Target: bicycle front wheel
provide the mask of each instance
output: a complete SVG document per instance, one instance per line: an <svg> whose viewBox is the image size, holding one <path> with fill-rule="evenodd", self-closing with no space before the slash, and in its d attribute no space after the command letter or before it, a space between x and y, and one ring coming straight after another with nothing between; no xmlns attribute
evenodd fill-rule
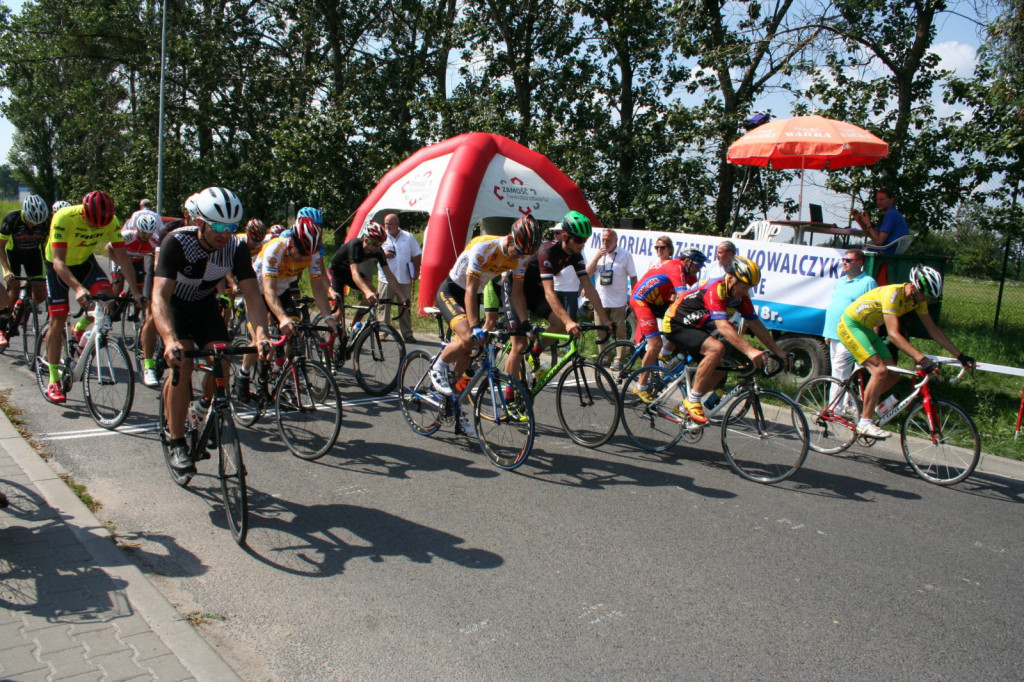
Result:
<svg viewBox="0 0 1024 682"><path fill-rule="evenodd" d="M140 336L142 327L145 320L145 312L144 308L137 308L133 302L125 307L121 313L121 336L126 348L130 351L134 351L139 345L141 341Z"/></svg>
<svg viewBox="0 0 1024 682"><path fill-rule="evenodd" d="M40 335L40 322L39 315L34 304L30 299L24 305L22 316L20 332L22 336L22 344L23 356L28 367L33 368L36 355L36 343L37 339Z"/></svg>
<svg viewBox="0 0 1024 682"><path fill-rule="evenodd" d="M816 377L804 383L796 393L795 400L803 412L809 427L809 447L814 451L826 454L836 454L844 451L852 445L856 438L856 424L861 411L861 401L854 391L842 388L844 383L832 377Z"/></svg>
<svg viewBox="0 0 1024 682"><path fill-rule="evenodd" d="M477 438L483 451L496 466L509 470L515 469L524 463L530 454L535 434L535 424L530 395L519 380L500 372L494 372L489 376L482 379L475 393L473 404L473 417Z"/></svg>
<svg viewBox="0 0 1024 682"><path fill-rule="evenodd" d="M684 397L683 383L670 389L671 377L666 369L651 366L635 371L628 377L623 385L620 398L622 424L631 441L643 450L650 452L663 452L675 446L682 437L684 420L678 408ZM640 376L647 372L646 394L640 395Z"/></svg>
<svg viewBox="0 0 1024 682"><path fill-rule="evenodd" d="M972 419L959 405L947 400L933 397L931 401L935 419L934 430L922 403L918 402L910 411L901 427L901 444L905 458L920 478L928 482L940 485L952 485L965 479L972 474L980 459L980 435Z"/></svg>
<svg viewBox="0 0 1024 682"><path fill-rule="evenodd" d="M218 472L228 525L237 544L244 545L248 527L248 515L246 473L243 461L239 438L229 410L217 410L214 414L218 454Z"/></svg>
<svg viewBox="0 0 1024 682"><path fill-rule="evenodd" d="M372 322L356 341L353 352L354 358L354 372L358 384L368 394L374 396L382 396L394 390L397 384L400 366L405 353L404 343L396 330L389 325Z"/></svg>
<svg viewBox="0 0 1024 682"><path fill-rule="evenodd" d="M342 419L342 406L338 385L323 365L307 360L300 360L284 368L285 378L275 398L276 420L279 434L290 451L297 457L308 460L315 460L325 455L335 444L338 438Z"/></svg>
<svg viewBox="0 0 1024 682"><path fill-rule="evenodd" d="M113 429L122 424L131 410L134 398L134 372L131 361L122 340L106 336L97 340L98 348L94 348L84 360L83 387L85 401L96 423L103 428Z"/></svg>
<svg viewBox="0 0 1024 682"><path fill-rule="evenodd" d="M723 418L721 430L721 442L724 455L735 472L745 479L762 483L777 483L790 477L801 467L807 456L809 439L807 422L801 409L792 399L780 392L758 387L737 397L729 407Z"/></svg>
<svg viewBox="0 0 1024 682"><path fill-rule="evenodd" d="M619 422L619 407L616 387L610 374L600 367L588 361L573 365L562 373L557 385L556 394L557 415L564 431L575 442L583 446L592 448L604 445L614 434Z"/></svg>
<svg viewBox="0 0 1024 682"><path fill-rule="evenodd" d="M419 435L432 435L440 428L442 407L445 397L434 390L429 377L429 372L432 362L432 355L421 349L415 349L406 355L401 365L399 380L399 397L402 414L412 430Z"/></svg>

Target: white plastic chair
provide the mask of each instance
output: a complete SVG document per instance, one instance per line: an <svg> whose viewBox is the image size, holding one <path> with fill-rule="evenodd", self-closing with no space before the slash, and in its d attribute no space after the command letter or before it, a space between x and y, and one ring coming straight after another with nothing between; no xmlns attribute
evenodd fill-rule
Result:
<svg viewBox="0 0 1024 682"><path fill-rule="evenodd" d="M914 235L906 235L884 245L866 244L862 247L864 251L879 252L885 251L894 245L897 245L891 255L900 255L907 251L914 239Z"/></svg>

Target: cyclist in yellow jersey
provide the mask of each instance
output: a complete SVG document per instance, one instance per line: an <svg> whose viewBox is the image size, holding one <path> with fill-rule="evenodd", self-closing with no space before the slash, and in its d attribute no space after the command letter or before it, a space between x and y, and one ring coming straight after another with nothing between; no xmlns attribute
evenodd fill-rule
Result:
<svg viewBox="0 0 1024 682"><path fill-rule="evenodd" d="M264 245L253 267L271 319L277 319L280 333L292 336L295 332L292 316L298 314L289 288L298 281L304 271L308 270L312 292L318 308L324 315L325 323L337 334L337 321L331 316L322 256L320 252L322 233L316 223L310 217L299 217L289 236L277 238ZM257 359L252 354L243 357L243 365L236 378L234 390L236 397L243 401L248 401L250 372Z"/></svg>
<svg viewBox="0 0 1024 682"><path fill-rule="evenodd" d="M899 375L888 371L887 367L896 364L887 346L873 328L884 325L891 343L913 358L918 368L925 371L937 371L938 366L912 345L899 329L899 317L915 311L932 339L950 352L964 366L973 369L976 364L974 359L961 352L937 325L928 312L928 302L941 298L943 284L941 274L931 267L918 265L911 270L909 282L879 287L862 295L847 307L838 325L838 336L857 361L869 370L871 377L863 392L863 410L857 428L857 434L878 439L888 438L892 435L874 423L875 410L880 397L897 383Z"/></svg>
<svg viewBox="0 0 1024 682"><path fill-rule="evenodd" d="M68 298L69 290L73 290L76 301L83 307L88 305L91 294L111 291L110 282L93 255L94 248L108 242L113 246L113 259L121 268L136 304L141 306L141 295L135 277L135 270L126 252L119 222L115 216L113 200L103 191L92 191L85 195L82 204L61 209L52 219L50 233L45 250L45 262L49 302L50 330L58 332L46 335L46 360L49 364L50 378L46 396L54 403L63 403L66 399L60 384L59 368L62 336L70 306Z"/></svg>

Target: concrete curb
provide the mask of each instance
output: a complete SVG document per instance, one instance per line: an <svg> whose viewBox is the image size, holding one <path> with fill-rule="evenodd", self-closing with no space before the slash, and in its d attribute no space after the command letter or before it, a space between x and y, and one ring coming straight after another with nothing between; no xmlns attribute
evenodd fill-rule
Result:
<svg viewBox="0 0 1024 682"><path fill-rule="evenodd" d="M111 540L107 531L99 520L78 498L53 469L21 436L3 413L0 422L0 444L25 473L49 505L55 509L77 538L96 561L96 565L113 578L126 584L124 591L133 606L155 633L178 658L182 664L197 680L215 682L241 680L238 675L188 622L150 581L140 569L129 561Z"/></svg>

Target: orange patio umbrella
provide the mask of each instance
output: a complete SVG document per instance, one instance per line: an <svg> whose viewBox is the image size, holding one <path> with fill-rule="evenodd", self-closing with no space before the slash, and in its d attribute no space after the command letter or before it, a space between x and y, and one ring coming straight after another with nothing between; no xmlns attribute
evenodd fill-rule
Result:
<svg viewBox="0 0 1024 682"><path fill-rule="evenodd" d="M772 121L760 126L741 137L728 148L727 157L729 163L779 169L801 169L800 204L802 208L803 169L819 170L871 165L889 155L889 144L864 129L852 124L813 115Z"/></svg>

